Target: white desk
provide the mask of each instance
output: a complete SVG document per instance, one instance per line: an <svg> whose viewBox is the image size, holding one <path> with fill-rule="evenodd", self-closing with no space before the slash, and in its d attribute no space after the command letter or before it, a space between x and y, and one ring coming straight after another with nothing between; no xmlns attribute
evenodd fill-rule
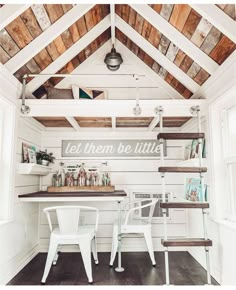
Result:
<svg viewBox="0 0 236 290"><path fill-rule="evenodd" d="M104 192L56 192L51 193L51 192L40 191L32 193L20 195L18 196L21 202L66 202L97 201L97 202L104 201L112 201L117 202L118 206L118 265L115 271L120 272L124 271L121 265L121 203L128 195L123 191L116 191L112 193Z"/></svg>

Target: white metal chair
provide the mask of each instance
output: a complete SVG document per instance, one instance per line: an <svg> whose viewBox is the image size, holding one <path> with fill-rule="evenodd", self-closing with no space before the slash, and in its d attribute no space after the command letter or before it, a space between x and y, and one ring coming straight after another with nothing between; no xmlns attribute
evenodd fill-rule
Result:
<svg viewBox="0 0 236 290"><path fill-rule="evenodd" d="M125 208L131 204L140 204L139 206L133 207L126 213L124 224L122 221L121 228L121 237L131 234L142 234L145 239L147 247L153 266L157 266L156 265L153 249L151 229L151 224L154 211L156 203L157 203L158 199L144 199L125 204ZM115 221L113 228L112 248L111 252L110 261L110 266L114 266L113 265L118 247L118 225ZM146 219L140 218L135 218L135 214L141 210L149 207L149 213Z"/></svg>
<svg viewBox="0 0 236 290"><path fill-rule="evenodd" d="M58 246L61 245L71 244L75 244L79 245L85 269L88 279L89 283L93 282L92 274L91 255L91 248L92 250L94 259L96 264L98 264L98 260L96 246L96 234L98 226L99 213L98 209L93 207L79 206L58 206L54 207L50 207L43 210L46 213L50 230L51 231L49 248L45 267L43 276L41 282L43 284L45 284L48 275L52 264L56 265L58 257ZM81 210L87 210L96 211L96 221L95 226L85 225L79 225L80 216ZM51 219L50 212L56 211L59 226L53 229Z"/></svg>

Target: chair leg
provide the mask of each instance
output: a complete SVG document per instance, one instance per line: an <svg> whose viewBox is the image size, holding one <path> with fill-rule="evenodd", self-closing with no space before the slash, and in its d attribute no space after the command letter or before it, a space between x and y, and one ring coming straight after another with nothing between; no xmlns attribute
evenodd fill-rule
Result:
<svg viewBox="0 0 236 290"><path fill-rule="evenodd" d="M55 252L56 254L58 244L57 243L54 239L53 240L51 237L50 242L47 258L45 267L43 276L41 282L43 284L45 284L46 280L50 270L51 266L53 262L54 256L55 258Z"/></svg>
<svg viewBox="0 0 236 290"><path fill-rule="evenodd" d="M91 242L87 243L89 242L86 240L85 241L81 241L79 245L85 269L88 279L89 283L93 283L92 273L91 256Z"/></svg>
<svg viewBox="0 0 236 290"><path fill-rule="evenodd" d="M156 263L154 255L153 246L152 240L151 231L146 231L145 233L144 231L144 236L146 243L147 247L152 263L153 266L156 266Z"/></svg>
<svg viewBox="0 0 236 290"><path fill-rule="evenodd" d="M52 265L53 263L53 266L56 266L58 260L59 254L60 253L57 248L56 253L54 257Z"/></svg>
<svg viewBox="0 0 236 290"><path fill-rule="evenodd" d="M94 237L92 241L92 246L91 244L92 248L92 251L95 263L95 264L99 264L97 252L96 237Z"/></svg>
<svg viewBox="0 0 236 290"><path fill-rule="evenodd" d="M118 233L117 228L114 227L113 232L112 242L112 246L110 260L110 266L114 266L113 265L116 255L118 248Z"/></svg>

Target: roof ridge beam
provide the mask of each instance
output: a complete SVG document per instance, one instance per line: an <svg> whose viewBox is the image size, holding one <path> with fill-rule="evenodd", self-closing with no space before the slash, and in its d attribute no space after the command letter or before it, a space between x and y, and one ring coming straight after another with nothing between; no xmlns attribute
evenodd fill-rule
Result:
<svg viewBox="0 0 236 290"><path fill-rule="evenodd" d="M14 73L26 63L31 59L44 48L55 39L69 27L90 10L94 5L92 4L78 4L66 13L46 30L26 46L19 52L7 62L6 61L5 65L11 73Z"/></svg>
<svg viewBox="0 0 236 290"><path fill-rule="evenodd" d="M179 81L187 88L194 93L198 90L199 90L200 86L186 74L178 67L165 56L156 48L151 44L141 35L137 32L121 18L117 15L116 16L116 25L119 30L120 30L127 36L143 50L150 56L158 63L169 72Z"/></svg>
<svg viewBox="0 0 236 290"><path fill-rule="evenodd" d="M229 38L234 42L236 42L236 32L235 34L236 29L236 25L235 21L215 5L211 4L190 4L193 9L197 11L200 15L206 19L213 25Z"/></svg>
<svg viewBox="0 0 236 290"><path fill-rule="evenodd" d="M194 44L179 31L175 28L167 21L156 12L152 8L145 4L132 4L131 7L151 24L168 38L179 48L183 51L195 61L203 68L209 73L212 74L219 66L219 65Z"/></svg>
<svg viewBox="0 0 236 290"><path fill-rule="evenodd" d="M2 30L4 28L16 18L20 15L32 5L14 4L5 4L0 10L0 20L1 18L0 26L0 30Z"/></svg>
<svg viewBox="0 0 236 290"><path fill-rule="evenodd" d="M54 74L59 70L67 63L70 61L78 54L84 49L99 36L107 29L110 27L110 15L107 15L106 17L95 26L86 34L75 43L53 62L40 73L38 77L36 77L27 84L27 89L32 92L33 92L38 88L50 78L50 74ZM49 75L44 76L40 76L40 74L49 74Z"/></svg>

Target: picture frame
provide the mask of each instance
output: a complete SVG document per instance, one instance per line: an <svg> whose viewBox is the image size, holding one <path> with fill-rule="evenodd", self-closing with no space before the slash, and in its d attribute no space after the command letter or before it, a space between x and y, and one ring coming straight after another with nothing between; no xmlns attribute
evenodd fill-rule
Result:
<svg viewBox="0 0 236 290"><path fill-rule="evenodd" d="M25 163L37 163L36 160L36 147L28 144L26 143L22 143L22 162Z"/></svg>

